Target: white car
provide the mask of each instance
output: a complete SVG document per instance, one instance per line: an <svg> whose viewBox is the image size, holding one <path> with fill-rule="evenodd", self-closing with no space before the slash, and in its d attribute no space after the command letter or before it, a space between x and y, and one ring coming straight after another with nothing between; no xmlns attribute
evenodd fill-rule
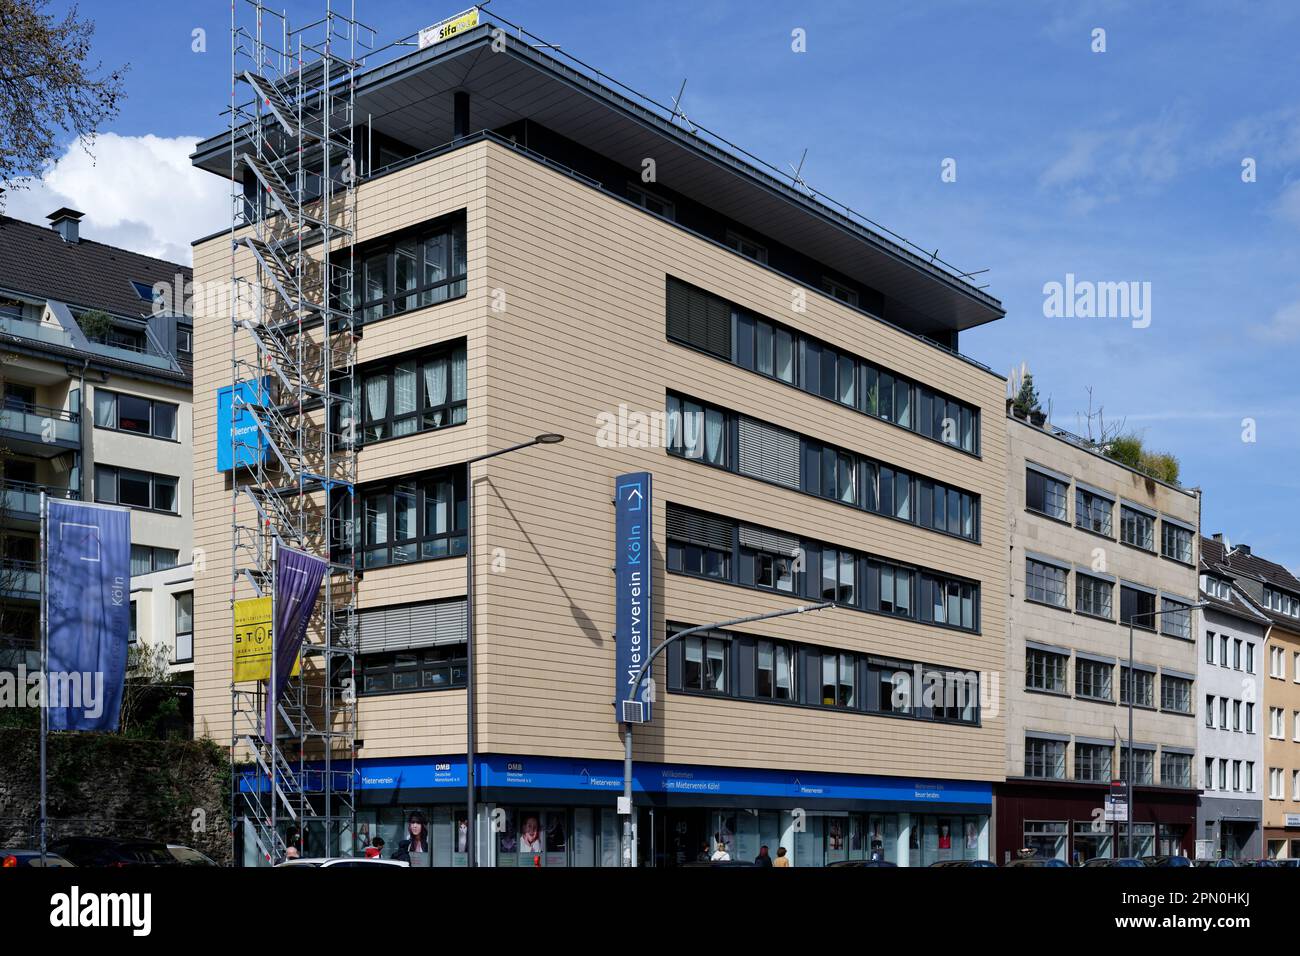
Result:
<svg viewBox="0 0 1300 956"><path fill-rule="evenodd" d="M408 862L403 861L373 858L358 858L339 857L335 858L307 858L291 859L276 865L276 868L299 867L364 867L377 865L382 866L409 867Z"/></svg>

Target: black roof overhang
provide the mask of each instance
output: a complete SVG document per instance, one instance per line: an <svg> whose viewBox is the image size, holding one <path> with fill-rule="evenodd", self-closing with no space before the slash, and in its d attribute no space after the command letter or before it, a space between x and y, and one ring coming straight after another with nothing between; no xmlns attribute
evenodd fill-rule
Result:
<svg viewBox="0 0 1300 956"><path fill-rule="evenodd" d="M493 51L490 22L449 41L414 52L357 76L356 116L377 130L423 151L453 140L451 92L463 89L471 95L471 129L498 129L526 117L628 168L638 170L646 157L655 158L658 181L756 232L775 237L804 254L887 295L908 309L904 326L923 334L964 330L1001 318L1005 313L999 301L916 254L709 141L508 34L501 52ZM229 133L200 142L191 158L196 166L221 175L229 175Z"/></svg>

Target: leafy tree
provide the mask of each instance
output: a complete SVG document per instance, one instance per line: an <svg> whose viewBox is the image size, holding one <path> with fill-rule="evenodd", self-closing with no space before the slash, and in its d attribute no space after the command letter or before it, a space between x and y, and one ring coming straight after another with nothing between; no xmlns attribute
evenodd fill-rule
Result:
<svg viewBox="0 0 1300 956"><path fill-rule="evenodd" d="M1115 438L1102 447L1102 451L1107 457L1170 484L1178 484L1180 471L1180 462L1173 454L1165 452L1155 452L1147 449L1141 437L1133 433L1128 433Z"/></svg>
<svg viewBox="0 0 1300 956"><path fill-rule="evenodd" d="M60 18L48 12L49 0L0 0L0 107L0 183L22 189L56 158L58 133L72 131L88 154L98 128L118 115L126 65L104 73L100 62L90 62L93 21L80 18L75 4Z"/></svg>

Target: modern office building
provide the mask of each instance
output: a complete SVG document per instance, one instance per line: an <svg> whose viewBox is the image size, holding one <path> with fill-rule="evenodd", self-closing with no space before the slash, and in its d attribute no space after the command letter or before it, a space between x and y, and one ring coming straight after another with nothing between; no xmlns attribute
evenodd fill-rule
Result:
<svg viewBox="0 0 1300 956"><path fill-rule="evenodd" d="M1225 562L1226 547L1222 535L1201 538L1200 567L1200 600L1207 605L1200 613L1199 640L1202 648L1198 668L1203 714L1199 722L1198 763L1201 793L1197 810L1196 856L1208 859L1254 860L1263 855L1261 785L1264 763L1264 735L1262 714L1265 635L1271 622L1237 583L1238 573Z"/></svg>
<svg viewBox="0 0 1300 956"><path fill-rule="evenodd" d="M1263 755L1258 786L1262 797L1264 857L1300 859L1300 580L1283 566L1254 554L1250 545L1220 542L1216 550L1217 560L1213 570L1220 576L1230 576L1233 584L1267 620L1262 647L1262 660L1256 665L1262 672L1262 692L1259 717L1263 728Z"/></svg>
<svg viewBox="0 0 1300 956"><path fill-rule="evenodd" d="M1132 855L1193 852L1197 801L1193 766L1197 744L1197 647L1192 605L1196 604L1200 500L1198 492L1166 484L1108 458L1081 437L1007 413L1005 417L1011 573L1007 652L1007 780L996 789L996 849L999 862L1023 851L1068 861L1130 855L1128 826L1106 821L1105 798L1112 780L1128 779L1130 639L1132 633L1133 758Z"/></svg>
<svg viewBox="0 0 1300 956"><path fill-rule="evenodd" d="M655 662L653 720L634 735L638 858L647 865L692 862L705 844L721 838L739 858L782 845L800 867L874 854L904 865L990 855L992 787L1005 776L1005 707L995 675L1003 667L1006 614L1004 379L958 353L961 334L1004 315L998 302L964 278L557 54L486 23L358 74L355 115L367 118L354 217L357 355L337 440L357 442L357 520L337 522L334 559L357 564L357 831L328 843L307 824L307 852L353 852L356 840L378 833L394 848L415 813L428 821L434 865L463 864L468 839L488 865L617 865L623 738L615 709L615 479L631 472L651 473L651 630L656 644L677 630L832 600L836 609L712 630L677 643ZM231 740L231 601L252 593L230 568L232 473L219 470L218 391L232 385L232 351L254 347L225 311L196 316L196 535L210 572L195 578L196 733ZM467 497L473 496L474 689L480 813L466 821ZM257 271L245 226L195 243L195 279L216 284ZM199 143L193 163L220 176L232 174L230 133ZM239 143L233 169L251 205L268 192ZM471 479L465 462L548 432L565 438L476 464Z"/></svg>
<svg viewBox="0 0 1300 956"><path fill-rule="evenodd" d="M52 213L48 227L0 216L0 377L3 381L0 438L3 490L0 636L3 667L38 667L39 493L59 498L113 503L131 507L132 574L146 574L191 560L191 320L184 310L190 269L81 237L81 212L65 208Z"/></svg>

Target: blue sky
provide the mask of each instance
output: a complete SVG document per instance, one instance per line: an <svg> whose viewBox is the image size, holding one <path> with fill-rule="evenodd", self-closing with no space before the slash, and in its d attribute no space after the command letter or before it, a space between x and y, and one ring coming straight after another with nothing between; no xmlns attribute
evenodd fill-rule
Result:
<svg viewBox="0 0 1300 956"><path fill-rule="evenodd" d="M688 77L684 106L691 118L783 168L809 149L803 177L811 184L967 270L988 268L982 279L1007 308L1007 319L964 337L962 350L1003 373L1026 361L1058 425L1077 430L1089 387L1109 419L1124 420L1153 446L1179 455L1184 483L1205 489L1203 527L1300 569L1300 366L1300 57L1300 3L849 2L719 2L596 3L497 1L489 8L665 103ZM83 4L98 23L96 51L108 63L130 61L126 103L110 131L124 137L197 137L217 132L229 97L228 3L224 0ZM1043 286L1069 274L1092 281L1151 282L1151 324L1140 330L1124 319L1045 318ZM361 0L360 11L387 42L457 11L458 5ZM177 216L194 235L220 227L210 202ZM292 1L289 12L315 17L324 0ZM807 53L791 52L791 30L806 30ZM191 52L193 29L207 30L207 53ZM1256 161L1257 182L1242 182L1242 160ZM956 182L941 181L941 162L956 160ZM1094 28L1106 31L1106 52L1091 51ZM1255 421L1256 441L1241 440L1246 418Z"/></svg>

